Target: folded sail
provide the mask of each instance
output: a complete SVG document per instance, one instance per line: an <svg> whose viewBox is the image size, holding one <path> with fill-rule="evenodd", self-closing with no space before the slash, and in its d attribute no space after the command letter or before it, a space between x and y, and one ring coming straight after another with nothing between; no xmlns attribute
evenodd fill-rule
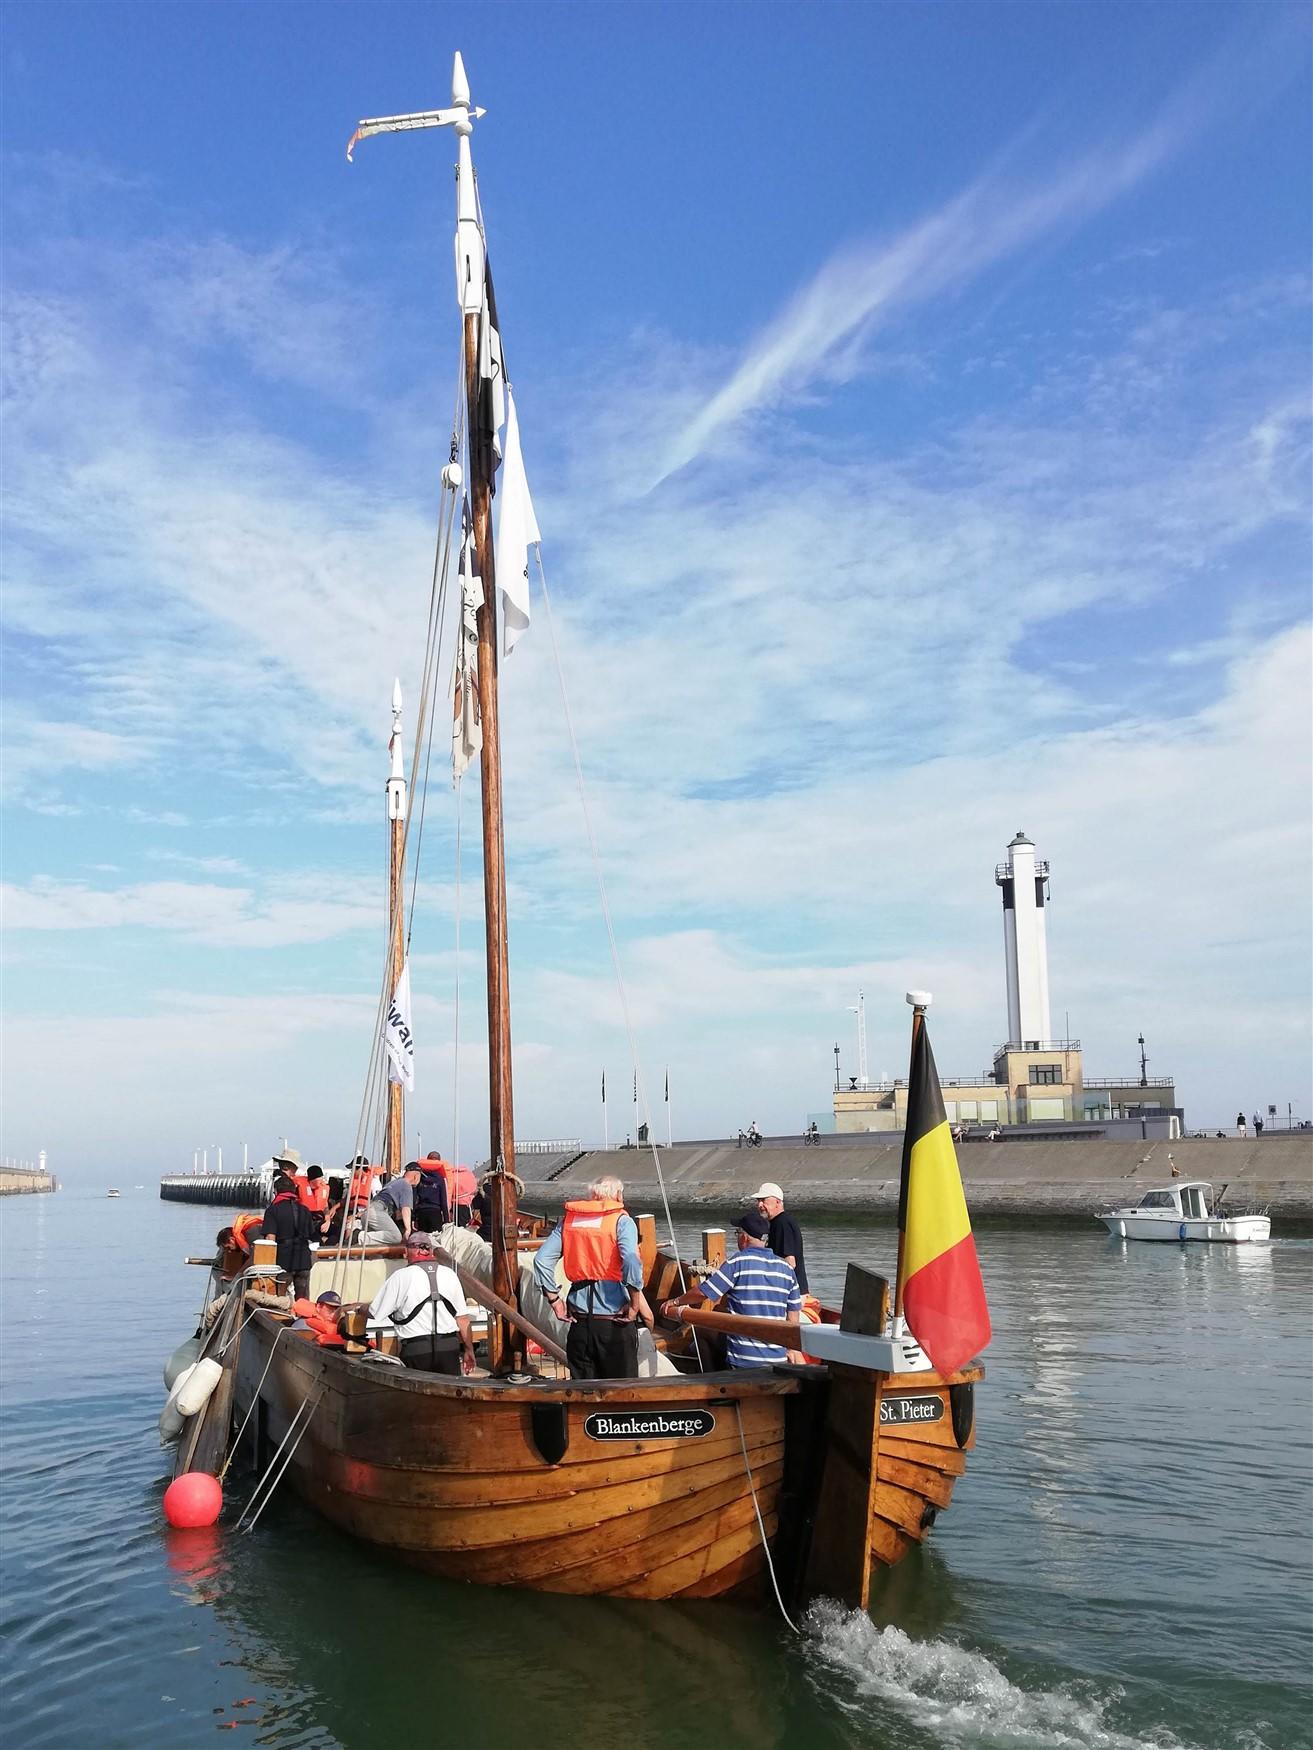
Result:
<svg viewBox="0 0 1313 1750"><path fill-rule="evenodd" d="M454 780L459 780L482 749L483 736L477 685L478 613L485 600L471 533L468 501L464 513L464 533L459 564L461 599L459 632L457 640L452 695L453 708L452 751Z"/></svg>
<svg viewBox="0 0 1313 1750"><path fill-rule="evenodd" d="M973 1358L990 1340L991 1330L985 1295L958 1165L925 1024L914 1030L909 1080L899 1220L902 1233L903 1311L908 1327L939 1372L949 1373Z"/></svg>
<svg viewBox="0 0 1313 1750"><path fill-rule="evenodd" d="M529 549L542 542L525 474L513 392L506 388L506 427L502 468L497 497L499 512L496 543L498 588L501 596L504 652L508 655L519 637L530 624Z"/></svg>

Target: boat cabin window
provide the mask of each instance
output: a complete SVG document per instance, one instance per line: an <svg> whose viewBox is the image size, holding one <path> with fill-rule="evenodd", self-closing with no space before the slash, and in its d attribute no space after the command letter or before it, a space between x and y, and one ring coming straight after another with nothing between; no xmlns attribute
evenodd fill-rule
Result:
<svg viewBox="0 0 1313 1750"><path fill-rule="evenodd" d="M1183 1189L1181 1194L1184 1213L1187 1217L1201 1219L1206 1213L1203 1202L1203 1195L1200 1187L1189 1187Z"/></svg>
<svg viewBox="0 0 1313 1750"><path fill-rule="evenodd" d="M1172 1192L1167 1190L1148 1192L1142 1198L1138 1207L1145 1209L1157 1209L1174 1210L1177 1206Z"/></svg>

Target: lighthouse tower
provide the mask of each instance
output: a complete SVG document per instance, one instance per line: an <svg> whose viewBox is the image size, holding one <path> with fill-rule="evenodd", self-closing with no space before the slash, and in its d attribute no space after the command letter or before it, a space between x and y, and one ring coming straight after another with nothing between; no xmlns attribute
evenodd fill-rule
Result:
<svg viewBox="0 0 1313 1750"><path fill-rule="evenodd" d="M1045 1046L1051 1038L1045 914L1049 869L1047 862L1037 860L1034 844L1020 831L1008 846L1007 861L997 866L994 878L1002 890L1008 1013L1008 1043L1014 1046Z"/></svg>

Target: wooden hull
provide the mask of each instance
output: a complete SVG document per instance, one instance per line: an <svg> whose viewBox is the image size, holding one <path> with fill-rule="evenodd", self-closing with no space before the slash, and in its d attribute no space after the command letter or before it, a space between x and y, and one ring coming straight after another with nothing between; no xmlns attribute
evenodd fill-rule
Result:
<svg viewBox="0 0 1313 1750"><path fill-rule="evenodd" d="M309 1502L341 1529L447 1579L550 1591L657 1599L765 1596L769 1580L763 1527L785 1595L795 1599L808 1592L807 1557L813 1514L825 1471L831 1410L828 1369L814 1368L621 1381L535 1383L446 1379L346 1356L286 1329L269 1359L280 1324L258 1313L244 1334L235 1395L242 1415L258 1390L262 1405L252 1421L263 1466L307 1400L316 1406L295 1448L286 1477ZM965 1458L952 1433L947 1387L935 1386L945 1405L938 1422L905 1427L881 1451L870 1542L875 1563L896 1562L929 1528L925 1510L945 1507ZM648 1423L641 1437L627 1437L629 1412L666 1413L707 1430L662 1438ZM924 1399L930 1376L898 1376Z"/></svg>

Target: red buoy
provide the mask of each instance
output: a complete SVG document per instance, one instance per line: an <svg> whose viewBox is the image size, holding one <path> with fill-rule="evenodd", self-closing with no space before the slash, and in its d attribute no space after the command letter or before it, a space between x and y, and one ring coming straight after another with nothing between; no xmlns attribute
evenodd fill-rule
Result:
<svg viewBox="0 0 1313 1750"><path fill-rule="evenodd" d="M176 1528L191 1529L212 1526L218 1518L223 1504L222 1488L215 1477L202 1471L190 1471L176 1477L170 1484L163 1497L164 1514L169 1524Z"/></svg>

